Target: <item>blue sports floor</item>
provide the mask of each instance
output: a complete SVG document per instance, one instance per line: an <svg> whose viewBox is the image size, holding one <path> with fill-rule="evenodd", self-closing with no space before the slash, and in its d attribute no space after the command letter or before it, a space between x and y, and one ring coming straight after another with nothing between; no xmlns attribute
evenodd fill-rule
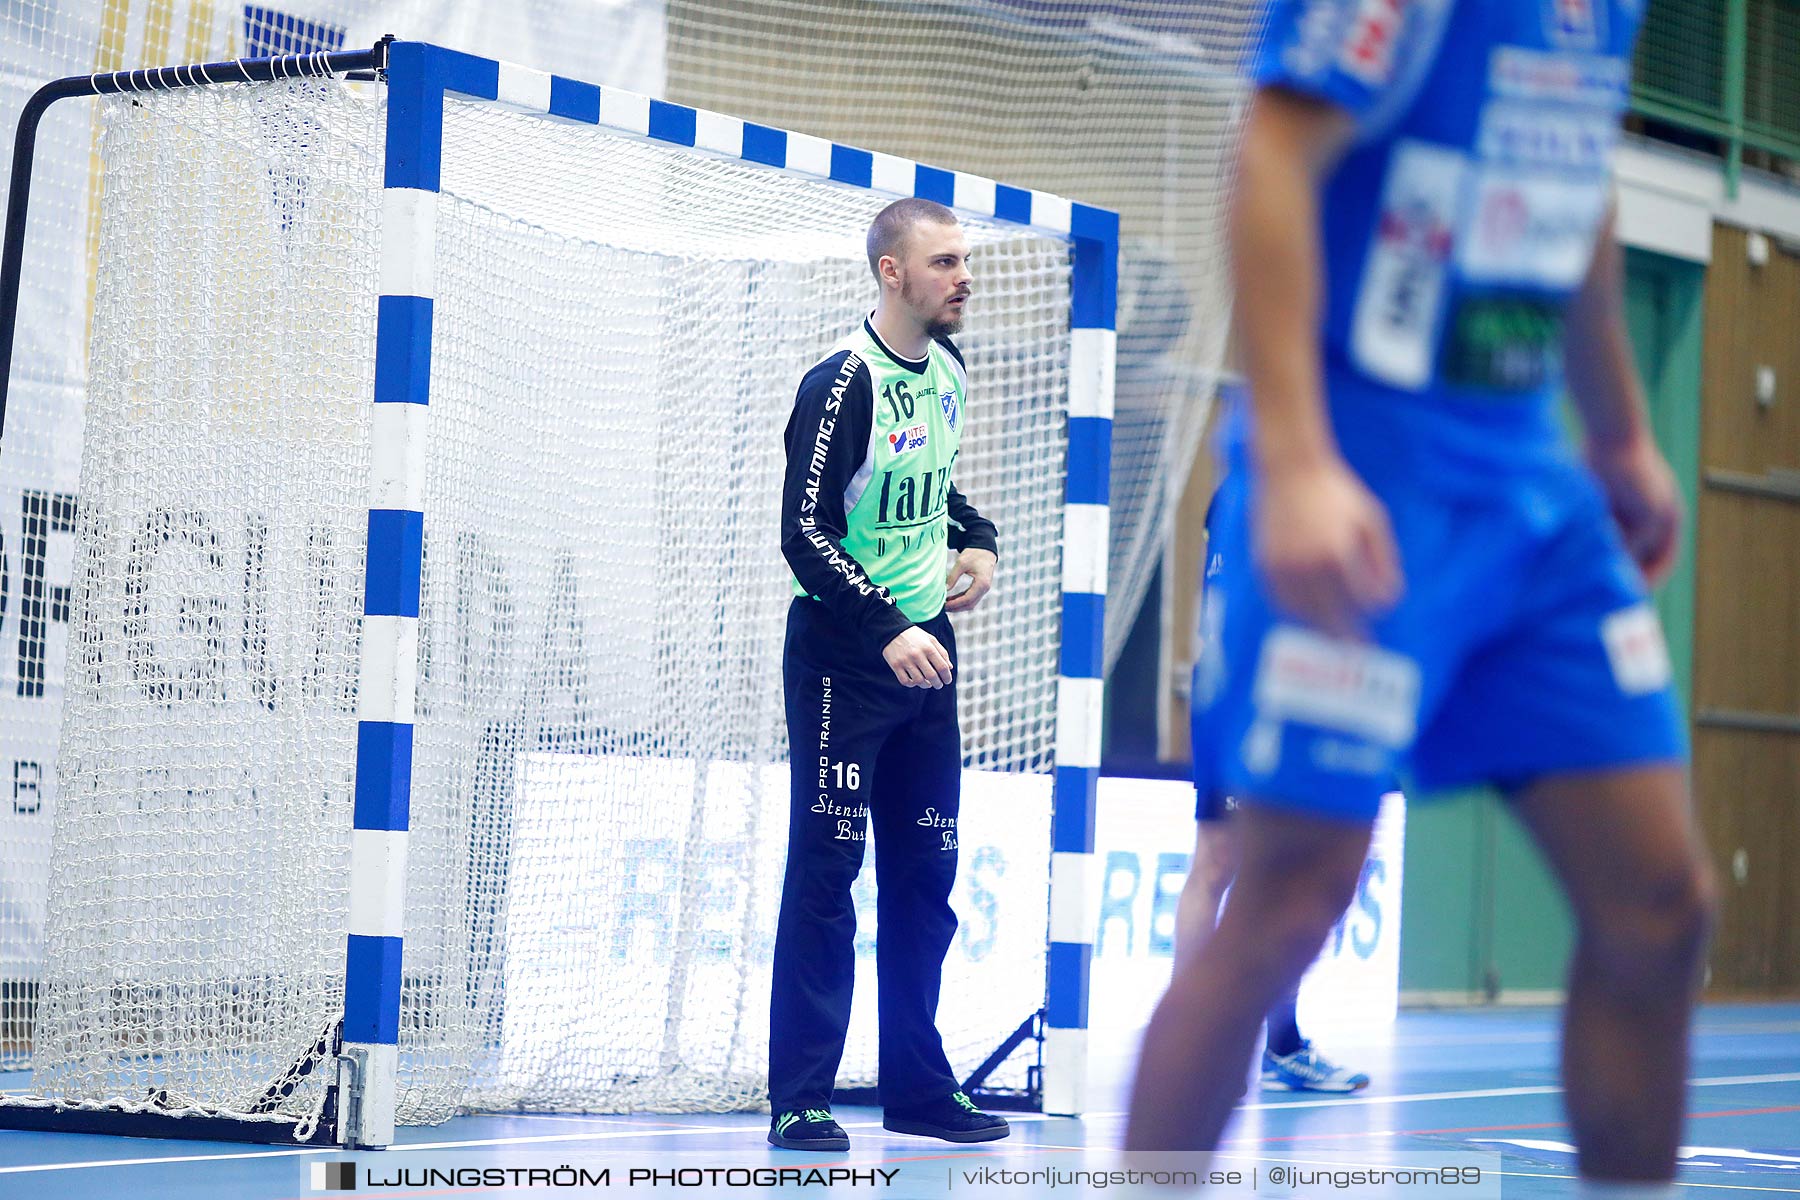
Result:
<svg viewBox="0 0 1800 1200"><path fill-rule="evenodd" d="M1407 1012L1378 1042L1325 1047L1336 1059L1372 1074L1372 1088L1353 1097L1251 1096L1229 1131L1215 1166L1366 1162L1402 1152L1499 1151L1504 1197L1572 1196L1574 1170L1557 1082L1556 1013L1551 1008ZM971 1166L1103 1166L1121 1134L1131 1046L1124 1038L1097 1047L1094 1111L1079 1120L1016 1115L1011 1140L963 1148L883 1132L875 1109L839 1108L837 1114L854 1139L851 1154L808 1156L773 1150L763 1142L768 1118L759 1115L579 1117L523 1114L459 1118L439 1127L404 1130L398 1148L358 1158L380 1172L431 1166L612 1167L615 1186L629 1163L721 1168L817 1165L868 1169L901 1165L940 1181L934 1188L799 1185L787 1187L616 1187L606 1195L815 1195L819 1194L1008 1196L1102 1194L1072 1187L1003 1188L941 1182ZM1681 1182L1686 1198L1800 1196L1800 1004L1708 1006L1697 1021ZM347 1157L337 1152L0 1131L0 1197L126 1200L138 1197L317 1198L311 1165ZM417 1186L360 1187L361 1194L417 1197L489 1194L466 1174ZM1414 1187L1392 1195L1471 1194L1457 1189ZM22 1089L25 1077L0 1075L0 1088ZM1209 1195L1251 1194L1243 1187L1214 1189ZM520 1193L580 1194L534 1187Z"/></svg>

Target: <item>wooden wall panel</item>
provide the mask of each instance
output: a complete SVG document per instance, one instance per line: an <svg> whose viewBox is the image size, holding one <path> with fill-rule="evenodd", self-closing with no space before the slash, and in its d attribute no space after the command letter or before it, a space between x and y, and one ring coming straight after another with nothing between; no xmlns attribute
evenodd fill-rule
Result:
<svg viewBox="0 0 1800 1200"><path fill-rule="evenodd" d="M1699 813L1722 884L1723 910L1710 961L1713 994L1787 995L1800 993L1800 258L1772 242L1767 263L1751 265L1744 231L1718 226L1706 280L1700 488L1697 518L1696 625L1694 656L1695 788ZM1773 368L1776 392L1771 403L1757 402L1757 368Z"/></svg>
<svg viewBox="0 0 1800 1200"><path fill-rule="evenodd" d="M1800 714L1800 503L1735 493L1702 485L1697 532L1696 712L1712 708Z"/></svg>
<svg viewBox="0 0 1800 1200"><path fill-rule="evenodd" d="M1769 467L1800 470L1800 258L1770 238L1769 262L1759 268L1748 263L1745 231L1716 225L1713 258L1707 273L1705 304L1706 318L1703 449L1705 466L1762 474ZM1775 368L1778 396L1773 404L1760 408L1754 399L1757 366Z"/></svg>
<svg viewBox="0 0 1800 1200"><path fill-rule="evenodd" d="M1721 916L1710 956L1712 994L1791 994L1800 991L1800 907L1800 795L1794 784L1800 777L1800 737L1701 728L1696 733L1695 787L1700 799L1700 815L1721 889Z"/></svg>

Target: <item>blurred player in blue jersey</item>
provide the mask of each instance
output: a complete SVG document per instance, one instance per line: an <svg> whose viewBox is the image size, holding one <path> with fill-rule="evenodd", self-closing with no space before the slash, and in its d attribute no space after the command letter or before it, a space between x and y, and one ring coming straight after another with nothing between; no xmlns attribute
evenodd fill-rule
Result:
<svg viewBox="0 0 1800 1200"><path fill-rule="evenodd" d="M1126 1142L1139 1150L1213 1147L1240 1088L1263 1010L1303 972L1353 892L1384 783L1405 767L1425 792L1483 780L1499 784L1564 886L1579 926L1565 1009L1564 1084L1583 1175L1598 1195L1661 1195L1672 1177L1682 1113L1687 1035L1714 896L1686 785L1684 735L1646 582L1664 577L1676 556L1680 519L1677 485L1652 439L1622 320L1621 255L1612 236L1610 168L1640 7L1626 0L1272 0L1241 155L1232 226L1241 340L1252 402L1223 437L1232 472L1216 517L1222 555L1254 564L1219 587L1221 669L1200 701L1215 732L1214 788L1238 797L1242 861L1216 933L1176 975L1147 1032ZM1557 415L1565 384L1586 430L1579 449L1569 446Z"/></svg>
<svg viewBox="0 0 1800 1200"><path fill-rule="evenodd" d="M1205 713L1196 701L1191 729L1195 760L1203 766L1196 788L1196 843L1189 870L1176 909L1175 970L1197 953L1215 927L1223 897L1233 882L1240 857L1238 823L1232 819L1237 803L1218 789L1215 774L1206 765L1213 752L1206 750L1211 731ZM1326 1059L1300 1031L1297 1017L1298 981L1278 997L1266 1014L1266 1041L1259 1069L1263 1090L1351 1093L1369 1086L1369 1075L1349 1070ZM1217 492L1205 515L1205 553L1200 602L1202 617L1197 635L1192 697L1206 692L1217 675L1218 629L1209 627L1207 601L1226 567L1214 533Z"/></svg>

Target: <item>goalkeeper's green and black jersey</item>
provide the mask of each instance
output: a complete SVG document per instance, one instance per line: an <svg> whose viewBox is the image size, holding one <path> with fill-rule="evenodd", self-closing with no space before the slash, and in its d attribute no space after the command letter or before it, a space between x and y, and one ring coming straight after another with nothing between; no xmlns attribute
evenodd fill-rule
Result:
<svg viewBox="0 0 1800 1200"><path fill-rule="evenodd" d="M796 595L814 597L876 653L908 626L935 618L945 603L947 549L982 548L997 552L996 530L957 490L951 481L966 410L966 372L961 353L947 339L931 342L924 360L906 360L886 347L867 320L802 379L786 432L787 461L782 503L781 546L794 575Z"/></svg>

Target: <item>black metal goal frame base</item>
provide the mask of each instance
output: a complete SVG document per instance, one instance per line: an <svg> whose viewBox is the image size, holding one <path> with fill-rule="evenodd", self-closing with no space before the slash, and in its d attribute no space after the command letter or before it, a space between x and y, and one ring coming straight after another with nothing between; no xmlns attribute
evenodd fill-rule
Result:
<svg viewBox="0 0 1800 1200"><path fill-rule="evenodd" d="M1042 1050L1046 1012L1040 1008L1025 1019L961 1084L961 1089L980 1107L996 1111L1043 1112ZM1036 1061L1028 1065L1026 1086L1022 1089L986 1087L986 1082L1000 1065L1028 1040L1036 1043ZM836 1104L879 1106L879 1087L834 1088L832 1099Z"/></svg>
<svg viewBox="0 0 1800 1200"><path fill-rule="evenodd" d="M320 1121L309 1138L297 1137L297 1123L247 1120L213 1115L62 1106L0 1101L0 1128L18 1131L91 1134L159 1139L174 1139L326 1147L340 1147L335 1122Z"/></svg>
<svg viewBox="0 0 1800 1200"><path fill-rule="evenodd" d="M297 1145L340 1146L358 1142L360 1085L351 1082L351 1120L343 1121L337 1065L345 1061L341 1019L329 1026L264 1091L244 1115L227 1115L174 1107L161 1089L151 1089L142 1097L146 1106L129 1108L119 1105L68 1105L46 1100L30 1101L0 1098L0 1129L35 1132L99 1134L131 1137ZM275 1115L303 1081L323 1067L325 1091L313 1131L303 1138L298 1133L300 1119Z"/></svg>

